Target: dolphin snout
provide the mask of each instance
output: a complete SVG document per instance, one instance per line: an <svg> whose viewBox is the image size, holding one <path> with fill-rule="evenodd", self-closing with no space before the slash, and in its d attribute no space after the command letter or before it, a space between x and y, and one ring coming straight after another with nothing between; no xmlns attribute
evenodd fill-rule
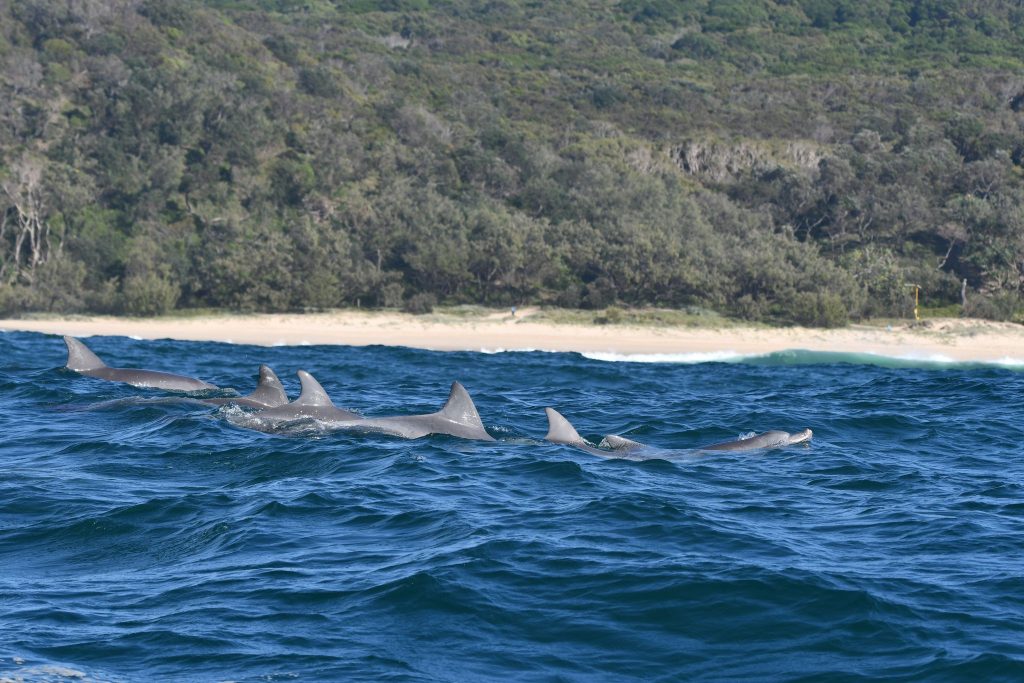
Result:
<svg viewBox="0 0 1024 683"><path fill-rule="evenodd" d="M794 434L790 437L790 444L804 443L811 440L813 433L810 428L805 428L804 430L798 433Z"/></svg>

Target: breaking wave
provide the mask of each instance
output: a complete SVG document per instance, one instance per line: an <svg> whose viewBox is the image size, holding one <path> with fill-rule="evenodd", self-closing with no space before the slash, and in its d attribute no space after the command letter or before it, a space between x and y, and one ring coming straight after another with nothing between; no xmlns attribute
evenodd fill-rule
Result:
<svg viewBox="0 0 1024 683"><path fill-rule="evenodd" d="M903 354L889 355L873 353L835 352L795 349L762 354L744 354L732 351L676 353L638 354L607 352L585 352L580 355L588 359L609 362L697 364L702 363L744 363L763 366L820 365L842 364L869 365L892 368L966 368L999 367L1013 369L1024 369L1024 357L1018 358L1007 357L989 361L960 361L941 354Z"/></svg>

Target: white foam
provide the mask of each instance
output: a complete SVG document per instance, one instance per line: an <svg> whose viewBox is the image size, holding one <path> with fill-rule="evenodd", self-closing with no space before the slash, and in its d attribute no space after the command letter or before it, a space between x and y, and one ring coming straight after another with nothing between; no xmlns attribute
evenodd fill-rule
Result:
<svg viewBox="0 0 1024 683"><path fill-rule="evenodd" d="M946 365L989 365L1007 367L1024 367L1024 359L1005 356L998 359L971 359L961 360L943 354L935 353L911 352L906 354L892 355L872 353L867 355L875 356L879 358L890 359L921 363L930 363Z"/></svg>
<svg viewBox="0 0 1024 683"><path fill-rule="evenodd" d="M891 355L874 353L868 354L882 358L886 358L916 362L924 362L940 364L954 364L963 362L942 354L910 352L905 354Z"/></svg>
<svg viewBox="0 0 1024 683"><path fill-rule="evenodd" d="M583 356L589 359L610 362L663 363L694 364L712 362L730 362L757 357L761 354L742 354L730 350L728 351L673 353L628 354L612 352L582 352Z"/></svg>
<svg viewBox="0 0 1024 683"><path fill-rule="evenodd" d="M773 356L784 357L794 353L799 358L803 353L808 355L807 361L813 363L815 358L831 358L836 362L865 362L886 365L893 362L902 363L948 366L965 365L981 365L1014 368L1024 368L1024 358L1006 357L998 359L981 359L961 360L941 353L911 352L896 354L886 354L874 352L843 352L811 351L803 349L792 349L767 353L742 354L731 350L708 352L634 354L611 352L582 352L583 356L589 359L610 362L699 364L713 362L740 362L758 359L769 359Z"/></svg>
<svg viewBox="0 0 1024 683"><path fill-rule="evenodd" d="M991 364L1008 367L1024 367L1024 359L1020 358L1007 357L1003 357L989 362L993 363Z"/></svg>
<svg viewBox="0 0 1024 683"><path fill-rule="evenodd" d="M15 681L19 682L27 680L57 680L62 679L85 680L89 677L85 672L59 665L46 664L28 667L16 671L11 678L4 676L0 681ZM22 665L26 661L15 656L14 660L15 664Z"/></svg>
<svg viewBox="0 0 1024 683"><path fill-rule="evenodd" d="M591 360L610 362L663 363L693 363L733 361L759 357L764 354L741 354L731 351L692 353L665 353L635 354L599 351L583 351L579 354ZM574 351L530 347L526 348L489 348L483 347L476 350L480 353L490 355L505 353L574 353Z"/></svg>

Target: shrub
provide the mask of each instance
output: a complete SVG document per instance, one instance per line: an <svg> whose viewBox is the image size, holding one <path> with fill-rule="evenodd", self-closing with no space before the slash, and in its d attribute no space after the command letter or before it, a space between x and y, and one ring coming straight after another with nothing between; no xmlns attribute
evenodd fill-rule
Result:
<svg viewBox="0 0 1024 683"><path fill-rule="evenodd" d="M68 258L52 258L36 268L31 290L25 294L28 308L63 313L82 311L84 307L83 295L86 272L85 265L76 260Z"/></svg>
<svg viewBox="0 0 1024 683"><path fill-rule="evenodd" d="M677 52L687 57L698 60L715 58L720 53L720 49L717 43L711 38L701 33L697 33L691 32L684 35L674 42L671 47Z"/></svg>
<svg viewBox="0 0 1024 683"><path fill-rule="evenodd" d="M397 308L403 305L405 290L404 286L398 282L391 282L381 287L379 298L379 303L385 307L390 308Z"/></svg>
<svg viewBox="0 0 1024 683"><path fill-rule="evenodd" d="M755 298L749 294L744 294L737 299L731 307L734 314L741 319L752 321L760 321L764 320L768 313L768 305L763 299Z"/></svg>
<svg viewBox="0 0 1024 683"><path fill-rule="evenodd" d="M828 292L800 292L795 295L791 303L791 314L793 322L807 326L833 328L845 326L849 321L848 312L841 299L838 295Z"/></svg>
<svg viewBox="0 0 1024 683"><path fill-rule="evenodd" d="M999 292L991 294L978 294L968 297L967 304L964 310L964 314L969 317L975 317L1001 321L1024 322L1024 301L1017 293L1009 292Z"/></svg>
<svg viewBox="0 0 1024 683"><path fill-rule="evenodd" d="M174 282L152 273L140 276L130 276L123 283L123 302L124 312L130 315L141 316L153 316L162 315L174 309L180 295L180 287Z"/></svg>
<svg viewBox="0 0 1024 683"><path fill-rule="evenodd" d="M22 297L19 288L5 284L0 284L0 316L7 317L11 317L21 312L24 308Z"/></svg>
<svg viewBox="0 0 1024 683"><path fill-rule="evenodd" d="M433 307L438 304L436 298L433 294L424 292L413 295L406 301L403 310L406 312L418 315L425 314L433 313Z"/></svg>
<svg viewBox="0 0 1024 683"><path fill-rule="evenodd" d="M621 323L624 318L624 314L621 308L610 306L604 310L603 314L594 318L595 323L604 325L609 324L613 325Z"/></svg>
<svg viewBox="0 0 1024 683"><path fill-rule="evenodd" d="M581 304L584 308L595 309L604 309L616 301L616 291L614 285L611 280L603 276L598 278L594 281L585 285Z"/></svg>

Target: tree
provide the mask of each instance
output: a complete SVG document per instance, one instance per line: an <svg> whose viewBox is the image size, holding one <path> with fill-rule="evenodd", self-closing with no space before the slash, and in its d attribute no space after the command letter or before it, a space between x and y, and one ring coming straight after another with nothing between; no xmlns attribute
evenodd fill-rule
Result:
<svg viewBox="0 0 1024 683"><path fill-rule="evenodd" d="M41 158L26 154L13 164L7 175L0 183L0 189L8 206L0 217L0 243L4 248L3 260L0 264L0 279L31 283L37 267L47 262L51 257L60 253L61 246L60 235L52 235L42 182L45 164Z"/></svg>

